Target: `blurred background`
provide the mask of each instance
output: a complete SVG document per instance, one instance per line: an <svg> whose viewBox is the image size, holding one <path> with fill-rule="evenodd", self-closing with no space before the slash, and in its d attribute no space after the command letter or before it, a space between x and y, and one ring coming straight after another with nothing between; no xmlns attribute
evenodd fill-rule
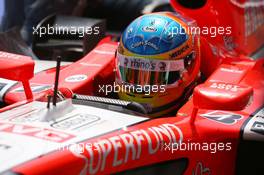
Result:
<svg viewBox="0 0 264 175"><path fill-rule="evenodd" d="M113 40L118 41L122 32L129 23L142 14L161 11L173 11L171 6L169 0L0 0L0 49L3 51L32 56L34 59L51 60L57 56L53 55L61 55L65 61L76 61L96 46L100 40L106 36L111 36ZM75 34L63 34L58 27L69 28L78 28L82 27L89 28L100 27L100 35L83 35L80 30ZM54 27L56 31L54 34L46 34L42 36L33 33L35 28L48 28L48 26Z"/></svg>

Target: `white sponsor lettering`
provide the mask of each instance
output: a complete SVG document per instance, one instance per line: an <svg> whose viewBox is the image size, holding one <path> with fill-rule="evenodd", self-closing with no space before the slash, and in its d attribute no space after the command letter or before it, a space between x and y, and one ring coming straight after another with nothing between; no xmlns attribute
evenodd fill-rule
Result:
<svg viewBox="0 0 264 175"><path fill-rule="evenodd" d="M123 67L128 68L139 70L152 71L164 72L169 71L175 71L184 70L184 61L183 59L177 60L159 60L140 58L135 57L120 55L122 54L118 54L117 56L118 60L118 64Z"/></svg>
<svg viewBox="0 0 264 175"><path fill-rule="evenodd" d="M79 75L73 75L66 78L65 81L68 82L74 83L75 82L80 82L86 80L88 78L87 75L81 74Z"/></svg>
<svg viewBox="0 0 264 175"><path fill-rule="evenodd" d="M210 88L224 90L226 91L237 92L239 87L238 85L227 84L225 83L213 83L210 87Z"/></svg>
<svg viewBox="0 0 264 175"><path fill-rule="evenodd" d="M115 136L105 139L99 141L94 143L94 147L84 148L88 151L80 152L79 154L86 157L89 161L84 167L88 168L88 173L93 174L104 171L107 165L109 166L106 162L112 161L111 167L115 167L121 165L128 162L129 160L133 160L140 159L143 153L143 150L147 150L145 149L146 147L149 155L154 154L162 150L162 145L163 141L167 140L169 142L177 143L181 143L183 139L183 135L181 130L176 125L172 124L162 124L162 125L150 127L151 128L137 130ZM76 155L76 151L72 154ZM148 144L142 144L146 142ZM79 155L75 157L80 157Z"/></svg>
<svg viewBox="0 0 264 175"><path fill-rule="evenodd" d="M123 160L118 158L119 149L123 146L121 145L119 137L115 136L117 137L112 137L109 139L113 145L114 151L114 156L113 167L117 166L122 164Z"/></svg>

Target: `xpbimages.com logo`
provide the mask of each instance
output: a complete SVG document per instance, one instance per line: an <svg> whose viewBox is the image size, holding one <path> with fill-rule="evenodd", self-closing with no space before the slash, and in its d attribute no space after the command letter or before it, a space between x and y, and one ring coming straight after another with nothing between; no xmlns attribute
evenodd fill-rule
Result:
<svg viewBox="0 0 264 175"><path fill-rule="evenodd" d="M165 86L166 85L140 85L122 84L123 85L116 84L115 81L113 85L99 85L99 93L104 93L102 94L108 95L112 93L118 93L122 91L122 92L127 93L133 93L145 95L149 95L152 93L163 93L166 91Z"/></svg>

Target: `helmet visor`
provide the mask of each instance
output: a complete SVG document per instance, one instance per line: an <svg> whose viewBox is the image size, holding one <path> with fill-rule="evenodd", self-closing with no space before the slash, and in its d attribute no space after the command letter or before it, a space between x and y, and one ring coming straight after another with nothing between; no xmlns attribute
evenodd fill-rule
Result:
<svg viewBox="0 0 264 175"><path fill-rule="evenodd" d="M117 74L118 74L117 78L123 82L124 82L135 85L171 85L177 83L181 78L182 72L184 69L184 59L176 60L161 60L149 59L139 58L126 56L119 54L117 56L117 67L118 69Z"/></svg>

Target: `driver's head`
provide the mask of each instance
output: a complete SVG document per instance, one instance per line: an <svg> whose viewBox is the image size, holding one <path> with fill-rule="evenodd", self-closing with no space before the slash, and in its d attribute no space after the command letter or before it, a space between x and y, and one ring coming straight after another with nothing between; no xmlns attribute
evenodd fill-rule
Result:
<svg viewBox="0 0 264 175"><path fill-rule="evenodd" d="M163 12L144 15L133 21L125 30L121 38L117 53L117 69L116 82L122 87L119 95L121 99L136 102L150 104L153 111L149 114L155 116L163 115L171 111L175 107L178 100L183 94L186 87L188 87L196 78L199 72L200 62L199 39L198 35L193 35L187 31L188 25L184 18L177 16L172 13Z"/></svg>

